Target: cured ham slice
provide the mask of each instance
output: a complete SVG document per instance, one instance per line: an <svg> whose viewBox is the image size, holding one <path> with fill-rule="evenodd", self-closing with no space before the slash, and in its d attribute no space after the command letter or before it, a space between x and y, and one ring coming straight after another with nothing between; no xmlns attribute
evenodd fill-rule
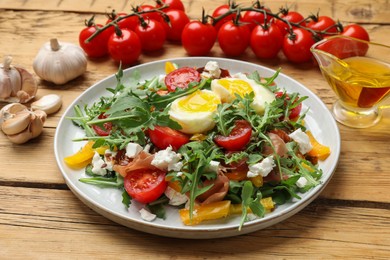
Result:
<svg viewBox="0 0 390 260"><path fill-rule="evenodd" d="M113 170L119 173L122 177L126 177L127 174L132 171L140 169L158 169L150 163L153 161L154 155L148 153L144 151L141 151L135 158L126 165L120 165L118 164L114 165Z"/></svg>

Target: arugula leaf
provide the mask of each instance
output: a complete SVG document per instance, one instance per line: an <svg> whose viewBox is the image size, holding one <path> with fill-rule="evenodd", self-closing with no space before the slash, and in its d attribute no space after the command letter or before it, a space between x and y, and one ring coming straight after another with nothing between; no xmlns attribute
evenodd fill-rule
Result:
<svg viewBox="0 0 390 260"><path fill-rule="evenodd" d="M123 179L117 172L115 177L113 177L109 178L101 176L98 177L82 178L79 179L80 182L86 183L98 186L104 188L119 188L123 187Z"/></svg>

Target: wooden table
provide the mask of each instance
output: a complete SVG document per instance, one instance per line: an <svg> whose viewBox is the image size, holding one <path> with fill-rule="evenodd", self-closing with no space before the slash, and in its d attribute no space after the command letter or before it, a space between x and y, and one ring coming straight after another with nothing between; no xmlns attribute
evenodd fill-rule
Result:
<svg viewBox="0 0 390 260"><path fill-rule="evenodd" d="M56 164L53 152L53 138L58 121L69 104L86 89L99 80L116 72L117 64L108 59L88 60L88 70L83 76L60 87L39 80L38 98L51 92L62 95L64 103L61 110L47 119L43 133L40 137L22 145L11 144L2 133L0 137L0 259L21 258L74 258L183 259L240 258L244 259L269 258L369 258L390 259L390 134L390 111L385 111L383 120L376 126L368 129L352 129L339 125L342 140L340 161L333 178L321 195L305 209L287 220L268 228L247 235L215 240L184 240L160 237L136 231L119 225L97 214L79 201L68 188ZM83 22L95 13L98 21L105 21L104 13L113 9L118 11L129 10L129 1L113 1L93 0L87 1L65 0L50 1L36 0L1 0L0 5L0 30L1 34L0 55L11 54L16 62L32 72L32 61L42 44L53 37L77 44L79 31L83 28ZM318 12L337 18L344 24L355 22L361 23L369 32L372 40L390 44L390 2L385 0L318 0L289 2L293 9L307 15ZM311 64L295 65L288 63L280 54L280 59L269 61L256 59L249 48L240 59L274 68L282 67L284 73L304 84L320 97L330 107L335 97L317 68ZM179 44L167 43L163 51L141 57L139 63L167 58L187 56L184 50ZM224 1L201 1L183 0L189 17L200 18L202 5L209 13ZM273 11L286 4L285 0L265 2ZM217 44L211 54L216 57L224 57ZM135 4L148 1L130 1Z"/></svg>

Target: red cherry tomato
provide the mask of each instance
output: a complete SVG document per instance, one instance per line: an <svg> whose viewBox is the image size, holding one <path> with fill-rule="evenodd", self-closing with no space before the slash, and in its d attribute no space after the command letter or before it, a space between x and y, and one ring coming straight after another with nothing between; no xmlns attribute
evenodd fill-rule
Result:
<svg viewBox="0 0 390 260"><path fill-rule="evenodd" d="M312 52L311 54L310 48L315 42L311 33L306 30L302 28L296 28L292 30L295 36L295 37L290 38L291 35L286 35L284 39L282 48L283 52L289 61L296 63L301 63L305 62L310 61L312 57Z"/></svg>
<svg viewBox="0 0 390 260"><path fill-rule="evenodd" d="M157 1L157 3L156 7L160 7L164 4L166 4L170 6L162 10L165 12L169 10L175 9L178 10L185 11L185 8L181 0L160 0L162 1Z"/></svg>
<svg viewBox="0 0 390 260"><path fill-rule="evenodd" d="M95 25L91 25L83 29L79 34L79 44L80 46L89 57L96 58L102 57L107 55L108 53L108 48L107 43L109 38L111 34L110 33L107 29L98 34L98 35L89 42L85 42L88 38L96 32L96 27L99 28L103 27L102 25L98 24L97 24L95 28Z"/></svg>
<svg viewBox="0 0 390 260"><path fill-rule="evenodd" d="M215 29L211 24L203 23L199 21L192 21L186 25L183 30L182 35L182 45L189 55L196 56L207 55L212 48L215 42L217 37L217 33Z"/></svg>
<svg viewBox="0 0 390 260"><path fill-rule="evenodd" d="M284 14L283 13L279 16L282 18L287 21L291 23L298 23L303 26L305 26L304 18L300 13L293 11L288 11L288 13ZM276 19L275 18L275 22L279 28L283 35L284 35L288 32L289 28L288 24L280 20Z"/></svg>
<svg viewBox="0 0 390 260"><path fill-rule="evenodd" d="M238 151L243 150L250 140L252 132L252 129L250 123L245 120L237 120L233 129L229 135L228 136L218 135L214 138L215 143L219 146L224 148L229 151Z"/></svg>
<svg viewBox="0 0 390 260"><path fill-rule="evenodd" d="M165 13L169 16L171 26L170 26L165 22L164 21L164 26L167 33L167 39L173 41L180 41L181 39L182 32L184 28L190 21L188 17L184 11L178 10L172 9L174 10L169 10Z"/></svg>
<svg viewBox="0 0 390 260"><path fill-rule="evenodd" d="M293 108L289 111L289 119L292 120L296 119L300 114L302 107L302 103L299 103L298 105ZM285 101L286 100L290 100L290 97L282 92L276 92L275 95L278 98L282 98L284 94Z"/></svg>
<svg viewBox="0 0 390 260"><path fill-rule="evenodd" d="M165 179L166 172L156 169L139 169L134 171L129 172L124 179L124 187L126 191L133 199L146 204L154 201L160 197L164 192L167 186Z"/></svg>
<svg viewBox="0 0 390 260"><path fill-rule="evenodd" d="M134 30L134 28L138 25L139 21L139 18L136 16L129 16L131 17L124 18L116 23L118 25L120 29L125 29ZM119 17L123 17L127 15L127 13L119 13L114 17L110 17L106 22L106 24L107 24L113 21L113 18L115 19ZM112 32L114 32L114 27L110 27L112 28Z"/></svg>
<svg viewBox="0 0 390 260"><path fill-rule="evenodd" d="M263 12L251 11L246 11L242 17L241 20L242 23L247 23L251 30L252 30L258 25L264 25L265 21L265 14ZM266 21L268 22L270 21L272 17L270 16L266 16L267 17ZM263 8L264 10L269 12L271 11L267 8Z"/></svg>
<svg viewBox="0 0 390 260"><path fill-rule="evenodd" d="M253 51L258 58L275 58L282 47L283 43L283 36L278 26L274 24L270 24L269 26L265 28L261 25L257 25L252 31L250 41L250 45Z"/></svg>
<svg viewBox="0 0 390 260"><path fill-rule="evenodd" d="M139 38L137 34L130 30L126 29L122 29L120 36L115 33L110 36L108 43L108 48L110 55L115 61L124 63L125 64L131 64L137 61L141 53L141 43Z"/></svg>
<svg viewBox="0 0 390 260"><path fill-rule="evenodd" d="M306 27L310 28L318 32L327 32L319 34L323 36L328 35L325 33L327 33L336 34L337 34L338 30L337 32L336 22L331 18L327 16L318 16L320 17L316 18L308 23L307 23Z"/></svg>
<svg viewBox="0 0 390 260"><path fill-rule="evenodd" d="M219 6L213 11L212 16L212 17L216 18L227 13L230 9L230 7L228 4L224 4L224 5ZM215 24L214 25L217 32L218 32L221 26L225 23L229 21L231 21L235 19L237 15L236 13L233 13L225 17L220 20Z"/></svg>
<svg viewBox="0 0 390 260"><path fill-rule="evenodd" d="M152 143L158 148L161 149L165 149L170 146L175 150L177 150L183 145L189 142L189 137L186 135L176 130L172 129L168 127L160 126L155 126L153 130L149 129L148 134Z"/></svg>
<svg viewBox="0 0 390 260"><path fill-rule="evenodd" d="M243 25L241 24L237 25L232 21L228 21L222 25L218 32L218 36L217 36L219 44L223 52L228 56L238 56L244 53L249 44L251 31L247 25Z"/></svg>
<svg viewBox="0 0 390 260"><path fill-rule="evenodd" d="M162 21L162 18L160 14L156 11L154 12L150 12L142 14L140 15L145 19L155 20L158 21ZM146 5L141 5L137 10L138 12L145 11L149 11L157 9L154 6L145 4Z"/></svg>
<svg viewBox="0 0 390 260"><path fill-rule="evenodd" d="M183 89L188 87L189 83L194 82L200 82L201 78L200 74L196 69L189 67L183 67L173 71L166 75L165 80L165 84L168 90L168 91L173 92L178 88L182 88Z"/></svg>
<svg viewBox="0 0 390 260"><path fill-rule="evenodd" d="M134 32L137 34L140 39L143 51L154 51L158 50L162 48L165 42L166 38L166 33L165 33L163 25L159 22L154 20L150 20L148 19L146 20L145 21L146 25L145 27L140 23L134 28Z"/></svg>
<svg viewBox="0 0 390 260"><path fill-rule="evenodd" d="M112 122L105 122L107 123L103 123L103 127L96 125L92 125L92 127L97 135L102 136L108 136L110 133L112 129ZM103 114L100 114L98 117L98 119L102 119L107 118L107 116Z"/></svg>
<svg viewBox="0 0 390 260"><path fill-rule="evenodd" d="M368 41L370 41L370 38L368 32L361 26L357 24L348 24L350 25L346 25L343 29L343 32L340 34L347 36L363 40Z"/></svg>

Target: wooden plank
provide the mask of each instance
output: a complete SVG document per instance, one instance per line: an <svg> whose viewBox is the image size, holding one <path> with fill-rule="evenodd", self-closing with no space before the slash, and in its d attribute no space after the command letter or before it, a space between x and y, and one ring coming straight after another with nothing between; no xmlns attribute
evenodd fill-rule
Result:
<svg viewBox="0 0 390 260"><path fill-rule="evenodd" d="M0 213L0 257L4 259L11 258L43 258L50 259L67 257L83 258L105 258L120 254L132 259L145 258L172 259L178 257L188 259L204 259L215 258L234 259L238 258L253 259L272 257L320 259L327 258L361 258L370 256L380 260L390 257L390 213L388 209L380 208L367 208L327 205L321 201L315 201L302 211L289 219L266 229L242 236L215 240L186 240L160 237L132 230L118 225L97 214L82 204L70 191L62 190L0 187L0 201L2 201ZM356 236L361 233L365 236Z"/></svg>
<svg viewBox="0 0 390 260"><path fill-rule="evenodd" d="M319 12L323 15L327 15L344 22L384 23L389 24L390 20L388 18L390 14L390 3L385 0L372 1L370 0L349 0L345 1L339 0L334 1L328 0L311 1L307 0L301 1L293 1L276 0L272 1L262 1L263 4L271 8L274 12L278 11L280 7L284 7L288 6L292 10L300 12L305 16ZM0 2L0 8L15 10L30 10L63 11L93 13L97 13L104 14L112 10L129 12L132 6L144 4L148 4L155 5L152 0L146 1L142 0L128 1L123 0L117 1L92 0L82 1L70 0L58 0L54 1L36 0L4 0ZM207 13L211 14L216 7L227 2L222 0L216 1L199 0L195 1L191 0L183 0L187 14L193 19L199 19L201 16L201 11L204 6ZM245 0L235 1L243 6L247 6L252 2Z"/></svg>

